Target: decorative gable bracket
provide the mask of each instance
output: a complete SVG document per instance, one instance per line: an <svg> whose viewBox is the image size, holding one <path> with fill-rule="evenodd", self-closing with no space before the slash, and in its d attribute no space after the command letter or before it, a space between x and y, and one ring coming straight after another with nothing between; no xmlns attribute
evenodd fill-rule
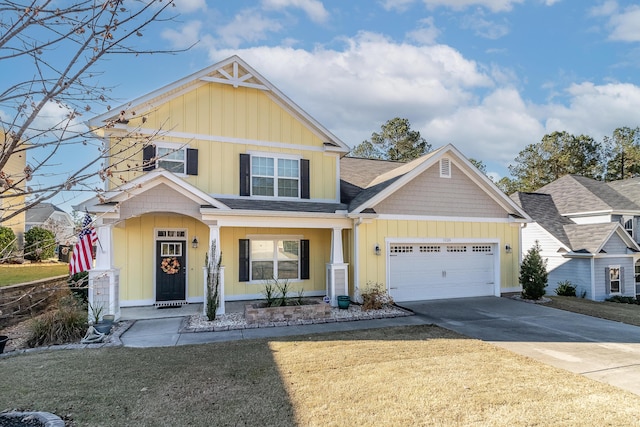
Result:
<svg viewBox="0 0 640 427"><path fill-rule="evenodd" d="M231 65L231 70L228 70L223 67L218 68L210 75L201 77L200 80L208 82L212 82L232 85L234 88L238 88L239 86L268 91L268 87L260 83L255 77L255 76L243 68L239 66L238 62L233 62ZM228 64L226 68L229 68Z"/></svg>

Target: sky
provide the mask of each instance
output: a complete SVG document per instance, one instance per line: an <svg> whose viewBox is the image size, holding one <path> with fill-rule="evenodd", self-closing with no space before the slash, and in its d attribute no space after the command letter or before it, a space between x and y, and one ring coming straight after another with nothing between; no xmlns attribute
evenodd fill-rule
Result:
<svg viewBox="0 0 640 427"><path fill-rule="evenodd" d="M353 147L367 138L389 119L403 117L435 148L451 143L468 157L483 161L494 180L509 175L508 167L527 145L539 142L544 135L557 131L588 135L600 141L619 127L640 127L640 6L631 1L549 0L215 0L176 0L175 19L145 29L140 46L153 49L191 49L174 55L130 56L100 64L102 82L114 87L111 95L124 103L236 54L241 57L286 95L348 145Z"/></svg>

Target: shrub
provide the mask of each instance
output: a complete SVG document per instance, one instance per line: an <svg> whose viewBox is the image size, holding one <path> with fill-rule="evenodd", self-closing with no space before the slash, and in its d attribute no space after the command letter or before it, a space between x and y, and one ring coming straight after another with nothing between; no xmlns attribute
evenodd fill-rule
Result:
<svg viewBox="0 0 640 427"><path fill-rule="evenodd" d="M33 227L25 233L25 258L39 262L46 259L51 258L55 255L55 236L53 232L40 227Z"/></svg>
<svg viewBox="0 0 640 427"><path fill-rule="evenodd" d="M7 260L11 257L11 255L17 248L16 241L16 237L14 232L11 228L2 226L0 228L0 262Z"/></svg>
<svg viewBox="0 0 640 427"><path fill-rule="evenodd" d="M79 341L84 335L88 326L87 321L87 312L74 296L70 295L60 299L57 308L42 315L37 318L32 320L29 326L29 336L27 342L28 347L69 343Z"/></svg>
<svg viewBox="0 0 640 427"><path fill-rule="evenodd" d="M606 301L611 302L621 303L628 304L640 304L640 300L637 300L636 298L625 296L616 295L606 299Z"/></svg>
<svg viewBox="0 0 640 427"><path fill-rule="evenodd" d="M575 297L576 295L576 286L572 285L571 281L566 280L565 281L559 282L557 287L555 291L557 295L562 296L571 296Z"/></svg>
<svg viewBox="0 0 640 427"><path fill-rule="evenodd" d="M70 276L67 282L71 291L75 297L79 299L85 306L88 302L88 278L89 274L88 271L83 271Z"/></svg>
<svg viewBox="0 0 640 427"><path fill-rule="evenodd" d="M541 249L537 240L535 245L529 250L523 259L519 277L519 281L522 287L522 297L526 299L538 300L546 294L545 288L547 285L548 274L546 270L546 262L541 258L540 253Z"/></svg>
<svg viewBox="0 0 640 427"><path fill-rule="evenodd" d="M296 304L295 300L289 300L287 296L291 290L290 289L290 284L288 279L280 280L274 277L266 282L263 292L262 292L265 298L267 307L276 307Z"/></svg>
<svg viewBox="0 0 640 427"><path fill-rule="evenodd" d="M363 300L362 309L366 311L371 310L377 310L394 304L392 297L387 292L382 284L378 283L367 282L366 290L360 294Z"/></svg>

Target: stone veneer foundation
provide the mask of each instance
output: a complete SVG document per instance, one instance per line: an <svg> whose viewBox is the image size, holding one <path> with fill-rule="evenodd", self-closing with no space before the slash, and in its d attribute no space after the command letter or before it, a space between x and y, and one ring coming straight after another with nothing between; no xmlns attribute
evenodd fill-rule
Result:
<svg viewBox="0 0 640 427"><path fill-rule="evenodd" d="M298 305L274 307L267 307L262 304L253 304L245 305L244 315L247 324L255 324L278 323L284 322L288 323L309 320L329 318L331 314L331 306L325 302L308 301L303 305Z"/></svg>

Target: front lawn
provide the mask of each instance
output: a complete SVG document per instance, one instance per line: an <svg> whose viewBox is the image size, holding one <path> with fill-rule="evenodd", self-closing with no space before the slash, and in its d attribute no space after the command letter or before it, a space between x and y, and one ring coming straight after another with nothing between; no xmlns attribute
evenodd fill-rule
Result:
<svg viewBox="0 0 640 427"><path fill-rule="evenodd" d="M69 274L69 268L67 263L46 263L42 264L34 263L35 264L15 265L0 265L0 286L5 286L17 284Z"/></svg>
<svg viewBox="0 0 640 427"><path fill-rule="evenodd" d="M124 348L107 348L99 350L69 350L28 354L0 360L0 410L14 408L42 410L70 416L77 425L101 426L144 425L164 426L189 425L311 426L430 425L524 426L640 425L640 396L561 370L434 326L412 326L282 338L215 343L195 346L144 349Z"/></svg>
<svg viewBox="0 0 640 427"><path fill-rule="evenodd" d="M578 313L637 326L640 326L640 305L611 302L597 302L585 299L575 297L557 296L549 296L552 301L546 305L550 307Z"/></svg>

